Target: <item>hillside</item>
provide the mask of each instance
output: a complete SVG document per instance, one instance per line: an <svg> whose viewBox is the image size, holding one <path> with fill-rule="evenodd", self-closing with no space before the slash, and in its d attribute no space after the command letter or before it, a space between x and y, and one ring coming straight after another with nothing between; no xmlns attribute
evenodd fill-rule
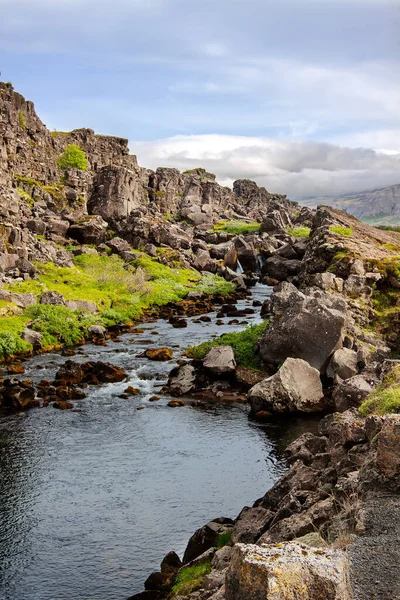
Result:
<svg viewBox="0 0 400 600"><path fill-rule="evenodd" d="M373 224L389 224L394 225L400 223L400 184L383 188L338 196L328 196L312 198L302 201L302 204L311 207L315 207L321 204L332 206L341 210L344 210L360 219Z"/></svg>

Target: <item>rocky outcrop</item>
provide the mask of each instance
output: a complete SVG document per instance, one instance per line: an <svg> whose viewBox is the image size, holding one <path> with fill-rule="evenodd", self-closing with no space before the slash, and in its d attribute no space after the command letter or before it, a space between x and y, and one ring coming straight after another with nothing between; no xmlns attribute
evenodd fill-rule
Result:
<svg viewBox="0 0 400 600"><path fill-rule="evenodd" d="M299 359L287 358L275 375L256 384L248 393L248 397L252 415L256 417L258 413L266 411L275 413L290 412L314 412L327 408L328 404L324 397L319 371L309 365L306 361Z"/></svg>
<svg viewBox="0 0 400 600"><path fill-rule="evenodd" d="M349 579L349 565L347 557L342 551L327 549L314 549L302 544L294 543L288 543L277 546L261 546L237 544L234 549L230 566L226 575L225 594L226 600L288 600L292 598L299 600L353 600Z"/></svg>
<svg viewBox="0 0 400 600"><path fill-rule="evenodd" d="M303 359L313 367L323 372L331 355L341 347L347 316L346 302L329 294L306 295L295 288L292 284L283 283L272 296L269 311L272 317L270 324L259 342L259 353L265 362L277 365L289 357Z"/></svg>

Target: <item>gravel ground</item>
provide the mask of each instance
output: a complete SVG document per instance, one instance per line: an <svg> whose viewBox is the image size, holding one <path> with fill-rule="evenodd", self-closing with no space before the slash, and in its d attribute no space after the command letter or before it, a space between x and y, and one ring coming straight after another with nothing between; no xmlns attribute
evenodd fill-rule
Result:
<svg viewBox="0 0 400 600"><path fill-rule="evenodd" d="M354 600L400 600L400 496L387 494L374 494L367 502L366 527L365 535L357 540L350 553L352 586L354 591Z"/></svg>

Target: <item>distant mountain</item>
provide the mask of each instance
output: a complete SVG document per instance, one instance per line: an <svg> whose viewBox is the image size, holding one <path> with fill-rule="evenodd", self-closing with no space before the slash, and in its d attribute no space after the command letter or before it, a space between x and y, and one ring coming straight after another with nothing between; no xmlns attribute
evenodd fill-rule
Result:
<svg viewBox="0 0 400 600"><path fill-rule="evenodd" d="M301 200L300 203L307 206L312 207L323 204L344 210L358 218L373 224L400 224L400 184L384 187L386 188L348 194L340 196L310 198Z"/></svg>

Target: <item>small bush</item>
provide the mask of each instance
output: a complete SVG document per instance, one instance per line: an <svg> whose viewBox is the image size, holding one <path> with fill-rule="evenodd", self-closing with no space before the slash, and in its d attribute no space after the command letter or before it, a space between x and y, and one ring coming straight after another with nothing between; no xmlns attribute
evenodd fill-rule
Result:
<svg viewBox="0 0 400 600"><path fill-rule="evenodd" d="M258 231L261 227L260 223L253 221L254 222L249 222L237 220L233 220L231 221L220 221L214 225L214 231L223 231L232 234L237 235L254 233Z"/></svg>
<svg viewBox="0 0 400 600"><path fill-rule="evenodd" d="M183 568L179 571L172 589L174 596L186 596L201 587L201 585L204 579L211 571L211 563L208 561L198 565Z"/></svg>
<svg viewBox="0 0 400 600"><path fill-rule="evenodd" d="M329 230L331 233L335 233L345 237L351 237L352 235L352 229L341 226L331 226L330 225Z"/></svg>
<svg viewBox="0 0 400 600"><path fill-rule="evenodd" d="M263 323L249 327L239 332L225 334L214 340L208 341L196 346L187 348L187 355L191 358L202 359L213 346L232 346L237 363L241 366L251 369L259 370L261 366L261 359L255 352L254 347L269 323L266 321Z"/></svg>
<svg viewBox="0 0 400 600"><path fill-rule="evenodd" d="M6 356L13 356L18 354L29 350L33 347L21 339L20 335L14 332L8 331L4 332L0 332L0 357L3 358Z"/></svg>
<svg viewBox="0 0 400 600"><path fill-rule="evenodd" d="M88 163L85 152L78 144L72 144L67 146L62 154L57 161L57 165L60 169L64 169L75 168L86 171L88 170Z"/></svg>
<svg viewBox="0 0 400 600"><path fill-rule="evenodd" d="M288 232L291 236L296 237L309 237L311 231L312 230L308 227L296 226L298 227L292 227L287 229Z"/></svg>
<svg viewBox="0 0 400 600"><path fill-rule="evenodd" d="M26 120L24 112L21 110L19 110L18 113L18 122L20 127L24 129L26 128Z"/></svg>
<svg viewBox="0 0 400 600"><path fill-rule="evenodd" d="M367 416L371 414L383 415L393 413L400 413L400 367L395 367L383 380L381 384L366 398L360 407L360 412L363 416Z"/></svg>

